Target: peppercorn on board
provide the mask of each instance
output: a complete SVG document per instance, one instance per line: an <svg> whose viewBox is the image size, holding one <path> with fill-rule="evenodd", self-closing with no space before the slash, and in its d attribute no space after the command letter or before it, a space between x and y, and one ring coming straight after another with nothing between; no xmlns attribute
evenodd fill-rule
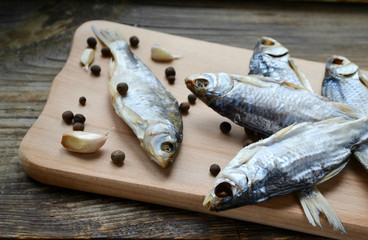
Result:
<svg viewBox="0 0 368 240"><path fill-rule="evenodd" d="M43 183L90 192L114 196L244 220L335 238L352 239L363 239L368 233L368 181L367 174L361 165L352 159L346 168L334 178L319 186L320 191L339 215L348 233L334 232L325 219L321 218L323 229L309 225L296 195L292 194L272 199L263 203L217 213L209 212L202 204L204 198L211 186L214 178L209 171L211 164L216 163L223 169L248 140L242 128L231 123L232 128L229 134L223 134L219 127L220 123L227 120L198 100L194 105L190 105L189 114L183 115L184 129L184 140L174 164L163 170L145 154L132 130L116 115L111 104L107 83L109 76L109 59L101 55L102 42L97 43L94 63L101 67L101 74L97 76L85 71L80 63L80 56L87 47L86 39L94 35L91 29L92 24L99 29L119 30L126 39L134 35L139 38L139 46L131 49L153 72L165 87L175 96L179 103L188 101L187 97L190 92L184 84L184 77L203 72L224 72L246 75L249 70L248 66L253 50L236 48L157 32L106 21L92 21L84 24L78 28L74 36L69 57L61 72L54 79L46 105L42 113L22 141L19 154L23 169L33 178ZM61 116L66 109L86 116L85 131L102 134L114 126L105 144L98 152L88 154L69 152L60 143L63 133L72 131L72 126L64 123ZM315 91L320 93L325 64L298 59L294 59L296 63L309 79ZM174 54L183 56L171 62L156 62L151 59L150 49L155 44L159 44ZM112 163L110 155L115 150L122 150L126 156L123 166L119 167ZM176 79L174 84L168 84L164 71L169 65L176 69ZM87 100L84 107L78 103L80 96L85 96Z"/></svg>

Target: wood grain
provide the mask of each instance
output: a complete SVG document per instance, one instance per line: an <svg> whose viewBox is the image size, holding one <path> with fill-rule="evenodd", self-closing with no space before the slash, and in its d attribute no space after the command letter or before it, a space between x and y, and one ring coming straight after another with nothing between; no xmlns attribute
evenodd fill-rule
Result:
<svg viewBox="0 0 368 240"><path fill-rule="evenodd" d="M86 46L85 39L92 35L91 26L94 25L98 28L117 29L127 38L132 35L139 36L140 45L134 52L153 72L163 84L180 102L184 102L190 92L186 89L183 78L196 73L220 71L246 75L250 70L243 64L249 62L252 51L175 36L105 21L86 22L76 31L68 60L60 73L54 79L46 105L38 119L23 139L20 148L20 156L23 169L33 178L43 183L85 191L120 197L200 212L209 213L201 204L214 179L208 172L209 166L214 162L223 167L242 147L247 138L242 128L234 125L230 135L221 134L218 126L225 119L200 102L191 108L190 113L184 116L184 141L174 164L167 169L161 169L147 157L130 128L117 117L112 109L107 87L107 82L109 77L108 66L109 61L100 54L101 45L95 48L97 53L93 64L100 65L103 70L98 78L84 71L80 64L80 57ZM364 177L365 171L359 166L349 166L343 173L321 186L321 190L342 219L348 234L344 235L333 231L324 220L322 230L309 225L300 206L293 195L276 198L261 204L222 212L215 215L224 216L336 238L359 239L368 234L367 205L361 200L367 198L368 182ZM64 110L71 110L75 113L83 113L87 118L85 131L103 133L113 125L116 129L109 134L108 141L101 151L91 154L79 154L67 152L60 144L60 139L63 133L71 130L71 126L67 125L61 121L60 116ZM315 90L319 93L325 65L295 58L296 63L310 80ZM181 59L168 63L158 63L151 60L150 47L157 42L175 54L183 55ZM127 157L123 167L116 167L110 160L110 153L117 149L124 151ZM164 69L169 66L173 66L177 72L175 85L171 85L164 79ZM77 101L80 95L86 96L88 102L86 106L80 106Z"/></svg>
<svg viewBox="0 0 368 240"><path fill-rule="evenodd" d="M346 56L364 69L368 69L366 37L368 33L366 26L368 19L366 4L342 4L283 2L229 2L213 1L199 2L147 1L133 2L110 1L103 3L99 1L76 1L60 2L38 1L0 1L0 7L0 106L0 190L0 237L11 238L17 237L50 238L98 238L116 237L125 238L166 238L267 239L311 239L310 235L254 223L241 221L123 199L87 193L40 184L27 177L20 167L18 156L18 149L22 138L40 114L45 104L52 81L64 64L69 54L72 37L76 28L85 21L93 19L104 19L187 37L214 42L237 47L252 49L259 36L267 35L277 39L290 49L292 56L315 61L324 62L329 55L338 54ZM314 235L312 239L325 239Z"/></svg>

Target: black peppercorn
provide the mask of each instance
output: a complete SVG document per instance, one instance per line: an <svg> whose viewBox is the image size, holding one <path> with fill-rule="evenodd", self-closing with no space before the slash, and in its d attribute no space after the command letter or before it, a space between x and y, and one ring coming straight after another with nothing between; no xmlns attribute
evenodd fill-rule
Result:
<svg viewBox="0 0 368 240"><path fill-rule="evenodd" d="M101 50L101 52L104 57L108 57L112 55L111 54L110 48L105 46L105 48L104 46Z"/></svg>
<svg viewBox="0 0 368 240"><path fill-rule="evenodd" d="M64 113L63 111L62 118L66 124L70 125L72 123L74 116L73 112L69 111L65 111Z"/></svg>
<svg viewBox="0 0 368 240"><path fill-rule="evenodd" d="M190 108L190 106L188 102L184 102L180 104L179 107L180 110L182 114L187 114Z"/></svg>
<svg viewBox="0 0 368 240"><path fill-rule="evenodd" d="M84 131L84 124L82 123L77 122L73 124L73 131Z"/></svg>
<svg viewBox="0 0 368 240"><path fill-rule="evenodd" d="M117 150L113 152L112 151L111 156L112 162L117 165L120 166L122 165L125 159L125 153L119 150Z"/></svg>
<svg viewBox="0 0 368 240"><path fill-rule="evenodd" d="M229 122L222 122L220 125L220 130L224 133L226 134L230 132L231 128L231 126Z"/></svg>
<svg viewBox="0 0 368 240"><path fill-rule="evenodd" d="M85 106L86 102L86 98L83 96L82 95L79 99L79 103L83 106Z"/></svg>
<svg viewBox="0 0 368 240"><path fill-rule="evenodd" d="M167 67L165 70L165 75L168 79L169 76L175 76L176 74L176 72L174 68L172 67Z"/></svg>
<svg viewBox="0 0 368 240"><path fill-rule="evenodd" d="M74 123L78 123L76 122L81 123L83 124L84 123L86 119L84 115L80 114L75 114L73 119Z"/></svg>
<svg viewBox="0 0 368 240"><path fill-rule="evenodd" d="M90 48L95 48L97 44L97 40L93 37L89 37L87 40L87 43Z"/></svg>
<svg viewBox="0 0 368 240"><path fill-rule="evenodd" d="M210 173L215 177L218 175L221 170L220 166L217 164L212 164L210 167Z"/></svg>
<svg viewBox="0 0 368 240"><path fill-rule="evenodd" d="M134 36L132 36L131 38L130 36L129 42L130 40L130 45L135 48L138 46L139 42L139 41L138 37Z"/></svg>
<svg viewBox="0 0 368 240"><path fill-rule="evenodd" d="M100 66L96 65L92 65L90 69L91 69L91 71L95 76L99 76L101 71L101 70Z"/></svg>
<svg viewBox="0 0 368 240"><path fill-rule="evenodd" d="M119 83L116 88L120 95L122 96L126 96L128 89L128 85L125 83Z"/></svg>
<svg viewBox="0 0 368 240"><path fill-rule="evenodd" d="M195 104L197 97L193 94L189 94L188 96L188 100L190 104Z"/></svg>

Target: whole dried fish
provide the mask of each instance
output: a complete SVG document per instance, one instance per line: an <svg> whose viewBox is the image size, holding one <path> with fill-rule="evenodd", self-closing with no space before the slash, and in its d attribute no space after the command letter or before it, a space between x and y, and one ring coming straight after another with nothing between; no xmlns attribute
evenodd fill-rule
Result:
<svg viewBox="0 0 368 240"><path fill-rule="evenodd" d="M367 100L368 96L368 77L359 71L359 67L348 59L342 56L333 55L327 61L325 75L322 85L322 95L332 101L339 102L350 105L356 108L360 116L363 117L368 115L368 104ZM368 170L368 145L366 144L356 149L354 153L355 157L362 163L364 167Z"/></svg>
<svg viewBox="0 0 368 240"><path fill-rule="evenodd" d="M300 200L308 219L313 226L316 222L320 227L319 212L323 213L335 229L345 230L338 216L316 188L318 184L323 183L337 174L345 167L354 148L368 140L367 124L368 118L364 118L352 121L336 118L314 123L302 123L290 126L265 139L244 148L239 152L217 176L211 189L202 204L212 210L219 211L265 201L271 198L299 191Z"/></svg>
<svg viewBox="0 0 368 240"><path fill-rule="evenodd" d="M357 119L354 108L330 101L325 98L289 83L259 76L253 75L246 76L223 73L205 73L187 77L185 80L187 88L189 89L206 104L221 115L228 118L239 125L261 133L267 136L272 134L294 123L303 122L314 122L336 117L342 117L346 119Z"/></svg>
<svg viewBox="0 0 368 240"><path fill-rule="evenodd" d="M257 43L254 49L253 55L250 62L249 66L250 70L249 74L260 75L258 76L270 77L279 80L286 81L293 84L304 88L313 93L312 87L309 81L306 77L298 68L294 62L290 57L289 50L282 45L274 39L267 37L262 37Z"/></svg>
<svg viewBox="0 0 368 240"><path fill-rule="evenodd" d="M110 72L109 89L114 109L117 115L121 117L133 131L139 140L142 147L152 160L153 160L163 168L168 166L174 159L177 154L181 141L182 143L183 125L182 118L177 100L167 91L146 65L143 64L131 51L128 44L118 32L112 32L105 30L99 30L93 26L92 28L97 37L110 48L114 61L111 61L110 68ZM130 87L125 96L121 96L117 90L118 83L125 83Z"/></svg>

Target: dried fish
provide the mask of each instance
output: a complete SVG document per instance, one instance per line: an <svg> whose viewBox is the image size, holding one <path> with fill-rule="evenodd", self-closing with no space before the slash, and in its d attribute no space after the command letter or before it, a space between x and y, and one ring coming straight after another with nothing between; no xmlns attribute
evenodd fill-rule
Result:
<svg viewBox="0 0 368 240"><path fill-rule="evenodd" d="M356 110L352 107L338 103L331 102L325 98L290 83L269 78L253 75L246 76L223 73L205 73L187 77L185 80L187 88L189 89L206 104L221 115L228 118L235 123L241 126L255 131L267 136L272 134L294 123L305 122L314 122L337 117L341 117L352 120L357 118Z"/></svg>
<svg viewBox="0 0 368 240"><path fill-rule="evenodd" d="M139 140L142 147L153 161L162 167L165 168L173 161L177 154L183 137L183 125L182 118L177 100L167 91L146 65L143 64L130 50L129 45L117 31L113 32L105 30L98 31L96 27L92 27L95 34L103 43L109 47L113 56L114 60L110 62L110 72L109 89L113 106L117 115L121 117L133 131ZM127 83L129 90L124 97L117 92L117 85L123 82Z"/></svg>
<svg viewBox="0 0 368 240"><path fill-rule="evenodd" d="M267 37L262 37L255 46L252 58L251 58L249 66L250 70L249 74L252 74L267 77L271 77L278 80L286 81L293 84L304 88L312 92L313 92L312 86L306 76L302 73L294 62L290 57L289 50L282 45L274 39Z"/></svg>
<svg viewBox="0 0 368 240"><path fill-rule="evenodd" d="M241 150L237 154L219 174L202 204L212 210L219 211L265 201L271 198L299 191L300 200L309 221L312 225L321 225L319 221L319 212L323 213L335 230L339 229L343 232L346 232L339 218L336 213L319 192L316 186L328 180L340 172L345 166L354 148L368 140L368 134L366 130L368 122L368 117L351 121L338 118L330 119L315 123L302 123L292 125L259 142L249 145Z"/></svg>

